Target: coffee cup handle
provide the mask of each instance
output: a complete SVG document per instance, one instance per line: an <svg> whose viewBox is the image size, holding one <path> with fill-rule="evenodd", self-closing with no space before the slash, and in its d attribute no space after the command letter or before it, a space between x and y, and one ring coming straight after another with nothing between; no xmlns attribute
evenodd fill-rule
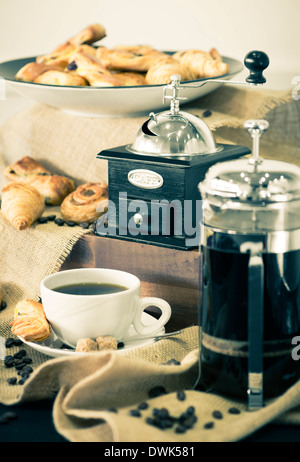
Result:
<svg viewBox="0 0 300 462"><path fill-rule="evenodd" d="M162 299L154 297L146 297L140 299L140 303L133 321L133 325L136 331L140 336L144 336L153 334L160 330L169 320L171 316L171 308L168 302ZM162 312L160 318L154 322L150 324L152 325L147 325L142 322L142 314L145 309L150 306L154 306L160 308L161 312Z"/></svg>

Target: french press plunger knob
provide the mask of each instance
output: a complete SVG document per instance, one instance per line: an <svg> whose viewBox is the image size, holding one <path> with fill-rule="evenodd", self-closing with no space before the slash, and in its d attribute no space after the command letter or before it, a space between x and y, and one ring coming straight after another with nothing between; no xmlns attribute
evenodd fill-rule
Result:
<svg viewBox="0 0 300 462"><path fill-rule="evenodd" d="M246 130L251 136L253 140L253 149L252 156L249 160L250 163L258 163L262 161L259 155L259 141L261 136L267 131L269 127L269 123L267 120L257 119L249 119L251 120L247 120L244 124L244 127Z"/></svg>
<svg viewBox="0 0 300 462"><path fill-rule="evenodd" d="M246 78L246 82L256 85L265 83L266 79L263 75L263 71L268 67L269 63L269 59L266 53L259 51L254 50L250 52L245 56L244 61L245 66L250 72L249 76Z"/></svg>

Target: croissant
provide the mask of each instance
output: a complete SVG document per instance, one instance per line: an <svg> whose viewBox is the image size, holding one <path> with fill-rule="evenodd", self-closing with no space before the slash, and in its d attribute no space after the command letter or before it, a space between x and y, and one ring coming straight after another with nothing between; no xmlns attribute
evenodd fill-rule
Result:
<svg viewBox="0 0 300 462"><path fill-rule="evenodd" d="M213 54L208 53L201 50L189 50L178 52L173 55L173 58L179 62L182 68L185 75L185 80L193 80L203 78L217 77L226 74L229 70L229 65L221 60L220 56L216 54L217 50L213 49ZM214 58L217 56L217 59Z"/></svg>
<svg viewBox="0 0 300 462"><path fill-rule="evenodd" d="M87 84L86 80L82 77L73 73L56 70L48 70L40 75L34 79L34 83L37 83L50 85L73 86L86 86Z"/></svg>
<svg viewBox="0 0 300 462"><path fill-rule="evenodd" d="M17 80L32 82L39 76L45 72L49 70L61 70L62 66L58 64L50 64L48 65L43 63L31 62L32 63L28 63L19 70L15 76Z"/></svg>
<svg viewBox="0 0 300 462"><path fill-rule="evenodd" d="M146 85L145 77L143 74L135 72L117 72L112 75L120 82L120 85L125 86L131 86Z"/></svg>
<svg viewBox="0 0 300 462"><path fill-rule="evenodd" d="M26 299L28 300L21 301L17 303L14 313L14 320L10 322L11 330L14 335L22 337L26 341L36 341L40 342L50 337L50 326L46 318L42 304L32 300Z"/></svg>
<svg viewBox="0 0 300 462"><path fill-rule="evenodd" d="M6 185L2 190L2 197L1 210L3 214L12 225L19 230L23 230L27 228L42 215L45 205L44 197L33 187L29 185L14 182Z"/></svg>
<svg viewBox="0 0 300 462"><path fill-rule="evenodd" d="M106 35L106 31L104 27L102 25L98 24L92 24L83 29L83 30L68 40L68 42L75 45L86 44L90 44L95 42L105 37Z"/></svg>
<svg viewBox="0 0 300 462"><path fill-rule="evenodd" d="M115 49L108 50L108 49L101 47L97 48L97 57L107 69L111 70L115 70L141 72L147 72L152 65L161 60L168 59L169 55L155 50L151 53L141 54L137 54L129 50Z"/></svg>
<svg viewBox="0 0 300 462"><path fill-rule="evenodd" d="M4 171L5 177L9 180L30 185L37 189L42 195L46 204L49 205L60 205L64 198L76 188L73 180L64 176L58 175L54 175L39 162L29 156L25 156L16 162L7 167Z"/></svg>
<svg viewBox="0 0 300 462"><path fill-rule="evenodd" d="M150 67L145 77L146 83L149 85L163 84L167 84L171 82L171 76L175 74L179 74L184 81L185 79L185 74L183 69L179 62L173 59L169 59L164 62L159 61L159 62Z"/></svg>
<svg viewBox="0 0 300 462"><path fill-rule="evenodd" d="M82 52L77 52L70 57L70 61L68 65L68 70L70 70L82 77L87 81L90 86L119 86L123 83L120 81L109 72L97 58L97 57L89 55L81 51Z"/></svg>
<svg viewBox="0 0 300 462"><path fill-rule="evenodd" d="M62 217L66 220L71 220L77 223L86 222L92 223L104 213L104 209L108 202L108 188L107 184L97 183L87 183L82 185L81 185L74 191L69 194L64 200L61 205L61 211Z"/></svg>
<svg viewBox="0 0 300 462"><path fill-rule="evenodd" d="M55 48L51 53L37 57L36 60L39 63L47 63L45 64L53 63L67 66L69 58L71 54L78 50L78 47L82 46L85 44L90 44L95 42L105 37L106 33L104 27L98 24L92 24L84 29L73 37L72 37L64 43ZM89 47L90 54L92 54L91 47Z"/></svg>

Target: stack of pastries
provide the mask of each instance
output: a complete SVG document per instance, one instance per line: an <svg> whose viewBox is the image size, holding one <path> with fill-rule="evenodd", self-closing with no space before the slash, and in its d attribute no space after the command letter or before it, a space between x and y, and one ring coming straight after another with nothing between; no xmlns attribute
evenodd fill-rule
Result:
<svg viewBox="0 0 300 462"><path fill-rule="evenodd" d="M17 80L41 84L86 87L86 86L109 87L150 85L165 84L170 83L171 74L179 74L183 81L222 76L229 72L229 65L223 61L217 50L213 48L208 52L197 49L191 49L177 52L172 55L159 51L152 47L147 45L128 46L122 45L110 49L103 46L96 46L95 43L107 36L104 26L97 24L92 24L54 49L51 53L37 57L35 62L28 63L19 70L16 75Z"/></svg>
<svg viewBox="0 0 300 462"><path fill-rule="evenodd" d="M1 207L1 212L12 225L19 230L23 230L29 228L34 222L40 218L44 211L46 206L59 205L63 219L72 221L76 223L86 222L91 223L98 219L104 213L108 200L108 189L107 184L99 183L89 183L81 185L76 188L73 180L65 176L54 174L43 166L40 162L28 156L26 156L7 167L4 172L5 177L10 181L2 188Z"/></svg>

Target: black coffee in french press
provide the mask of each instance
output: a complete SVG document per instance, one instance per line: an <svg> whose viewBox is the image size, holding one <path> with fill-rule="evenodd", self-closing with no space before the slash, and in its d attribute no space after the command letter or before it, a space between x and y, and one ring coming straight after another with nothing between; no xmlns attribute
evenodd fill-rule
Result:
<svg viewBox="0 0 300 462"><path fill-rule="evenodd" d="M200 312L201 368L201 381L204 385L228 394L247 398L250 409L262 407L264 397L272 397L280 394L300 378L300 364L292 355L293 339L300 335L300 170L297 166L279 161L262 159L259 155L259 137L268 129L268 121L250 119L244 126L253 138L253 153L252 157L217 164L210 168L205 179L199 186L203 200L203 223L201 229L201 249L203 260Z"/></svg>

